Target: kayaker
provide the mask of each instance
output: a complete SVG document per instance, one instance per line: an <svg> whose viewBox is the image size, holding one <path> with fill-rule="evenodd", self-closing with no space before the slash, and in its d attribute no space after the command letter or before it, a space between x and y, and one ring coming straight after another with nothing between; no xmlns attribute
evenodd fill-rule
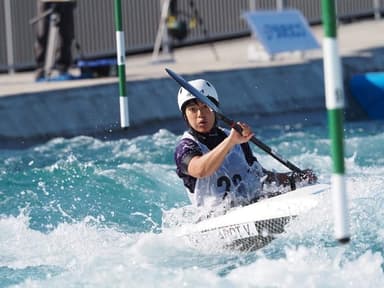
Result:
<svg viewBox="0 0 384 288"><path fill-rule="evenodd" d="M264 191L274 192L294 189L298 183L302 186L316 183L317 177L309 168L299 174L290 172L286 173L277 173L263 168L253 154L248 142L254 135L252 130L246 123L238 122L243 130L241 134L233 129L229 130L219 127L217 121L215 113L205 104L200 101L185 89L181 87L178 93L178 106L188 127L176 147L174 155L177 168L177 175L182 179L192 203L197 206L215 206L220 204L230 207L249 204L254 202L264 195ZM201 78L188 82L217 105L219 105L219 99L216 88L209 82Z"/></svg>

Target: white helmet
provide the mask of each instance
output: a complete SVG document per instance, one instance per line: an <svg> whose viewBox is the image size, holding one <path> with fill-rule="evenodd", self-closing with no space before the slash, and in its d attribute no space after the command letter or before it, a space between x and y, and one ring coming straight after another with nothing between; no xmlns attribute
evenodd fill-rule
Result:
<svg viewBox="0 0 384 288"><path fill-rule="evenodd" d="M218 103L219 103L219 99L216 90L212 84L206 80L201 79L197 79L187 82L190 84L204 95L213 99ZM192 99L196 99L197 98L193 95L187 90L182 87L181 87L178 93L178 105L181 112L184 104L188 101Z"/></svg>

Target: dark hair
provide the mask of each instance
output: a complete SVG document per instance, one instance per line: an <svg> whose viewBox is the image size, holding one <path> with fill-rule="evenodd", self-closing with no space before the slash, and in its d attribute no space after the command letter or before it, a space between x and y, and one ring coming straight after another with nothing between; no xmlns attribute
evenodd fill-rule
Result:
<svg viewBox="0 0 384 288"><path fill-rule="evenodd" d="M185 111L188 104L189 105L191 103L195 103L199 100L196 98L194 98L189 100L184 103L183 104L181 108L182 114L185 115ZM210 99L218 108L219 106L219 102L217 100L210 96L207 97Z"/></svg>

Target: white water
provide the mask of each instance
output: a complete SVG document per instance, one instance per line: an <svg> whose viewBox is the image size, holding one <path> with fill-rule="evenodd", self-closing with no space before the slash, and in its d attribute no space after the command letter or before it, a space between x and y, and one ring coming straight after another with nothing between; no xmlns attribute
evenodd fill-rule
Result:
<svg viewBox="0 0 384 288"><path fill-rule="evenodd" d="M363 127L361 131L355 128L348 130L346 150L346 164L349 202L351 241L346 245L339 245L333 238L332 204L328 198L319 206L289 224L285 232L262 250L247 254L233 251L211 250L212 243L195 248L182 239L176 239L171 229L161 232L161 210L188 204L183 187L173 173L172 152L176 136L163 131L147 137L103 143L91 138L76 138L48 143L39 148L18 152L4 152L1 157L0 176L0 260L0 287L384 287L384 240L384 191L382 146L384 133L380 131L373 133ZM319 183L329 183L331 160L328 154L329 142L324 135L301 132L277 137L271 140L273 147L300 167L312 167L319 176ZM258 160L270 168L281 170L281 165L254 148ZM73 156L56 159L63 151Z"/></svg>

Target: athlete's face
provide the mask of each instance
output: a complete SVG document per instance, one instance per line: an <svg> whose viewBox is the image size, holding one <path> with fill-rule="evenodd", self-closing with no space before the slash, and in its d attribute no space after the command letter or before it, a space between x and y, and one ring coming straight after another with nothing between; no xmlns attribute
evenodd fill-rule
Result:
<svg viewBox="0 0 384 288"><path fill-rule="evenodd" d="M199 101L193 101L186 106L185 114L188 122L191 127L198 132L203 133L207 133L213 128L215 121L215 114L208 106L203 103Z"/></svg>

